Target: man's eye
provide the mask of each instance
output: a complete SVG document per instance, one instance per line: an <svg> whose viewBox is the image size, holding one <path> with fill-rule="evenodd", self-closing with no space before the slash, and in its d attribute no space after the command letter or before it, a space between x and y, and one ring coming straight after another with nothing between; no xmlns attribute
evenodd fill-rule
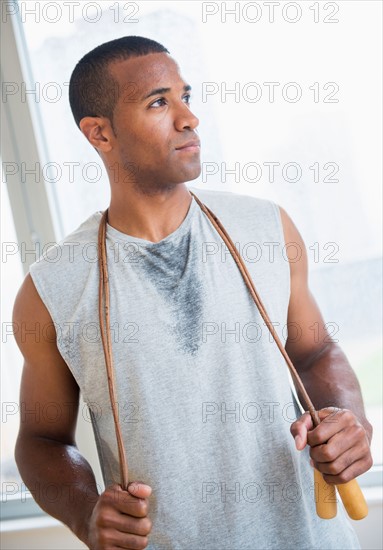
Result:
<svg viewBox="0 0 383 550"><path fill-rule="evenodd" d="M151 104L150 103L150 107L156 107L163 106L165 103L165 99L163 98L159 98Z"/></svg>
<svg viewBox="0 0 383 550"><path fill-rule="evenodd" d="M187 95L183 96L183 101L184 99L185 103L190 104L191 100L191 95L189 94L185 94Z"/></svg>

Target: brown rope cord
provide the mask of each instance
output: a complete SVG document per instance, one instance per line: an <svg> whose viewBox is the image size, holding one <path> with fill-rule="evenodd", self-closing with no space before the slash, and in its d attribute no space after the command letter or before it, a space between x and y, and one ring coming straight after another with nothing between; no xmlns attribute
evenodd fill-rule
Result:
<svg viewBox="0 0 383 550"><path fill-rule="evenodd" d="M109 281L107 265L106 240L106 228L108 221L108 208L103 213L100 223L98 235L98 246L99 268L99 312L100 328L107 372L109 392L114 422L117 441L120 465L121 487L126 490L128 485L128 465L118 415L114 373L112 349L110 337L110 302ZM199 206L211 222L218 233L226 244L238 267L258 309L276 344L285 360L293 379L312 418L314 426L319 425L320 421L319 416L305 389L305 388L278 335L255 288L249 273L240 255L230 237L216 215L205 205L200 201L196 195L189 190Z"/></svg>
<svg viewBox="0 0 383 550"><path fill-rule="evenodd" d="M120 471L120 482L123 489L127 490L128 484L128 465L118 415L113 363L112 345L110 338L110 303L109 282L107 264L106 241L106 227L108 219L108 208L103 214L99 228L98 237L98 251L100 276L99 279L99 313L100 329L106 365L109 392L118 447ZM105 312L105 322L104 315L103 308Z"/></svg>

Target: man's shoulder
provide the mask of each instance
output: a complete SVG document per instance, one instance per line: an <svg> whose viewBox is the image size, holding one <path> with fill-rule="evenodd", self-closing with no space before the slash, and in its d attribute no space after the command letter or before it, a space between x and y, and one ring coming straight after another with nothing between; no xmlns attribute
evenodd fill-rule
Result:
<svg viewBox="0 0 383 550"><path fill-rule="evenodd" d="M97 242L98 233L98 229L102 214L100 210L90 215L89 217L82 221L80 225L69 233L56 244L61 247L70 245L69 243L77 243Z"/></svg>
<svg viewBox="0 0 383 550"><path fill-rule="evenodd" d="M275 217L279 218L279 206L271 200L257 197L243 193L211 189L199 188L192 186L188 186L189 190L193 192L199 199L219 217L220 215L241 220L257 217L258 219L270 216L275 219Z"/></svg>
<svg viewBox="0 0 383 550"><path fill-rule="evenodd" d="M97 246L98 228L102 213L97 211L84 220L79 226L56 243L50 243L44 247L41 256L30 267L31 271L47 269L51 269L54 265L55 269L67 268L71 265L78 264L80 261L86 265L94 262L97 256Z"/></svg>

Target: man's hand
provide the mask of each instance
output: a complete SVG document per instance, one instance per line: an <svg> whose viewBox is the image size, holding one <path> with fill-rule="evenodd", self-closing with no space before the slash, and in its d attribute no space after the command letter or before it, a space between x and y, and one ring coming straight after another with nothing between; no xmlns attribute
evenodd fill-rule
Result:
<svg viewBox="0 0 383 550"><path fill-rule="evenodd" d="M310 454L313 466L322 473L326 482L332 484L343 484L367 471L373 464L370 448L371 435L358 420L354 413L347 409L338 409L334 407L321 409L318 414L322 422L314 428L310 414L307 412L291 425L291 432L295 439L297 449L302 450L307 444L311 447Z"/></svg>
<svg viewBox="0 0 383 550"><path fill-rule="evenodd" d="M113 550L119 548L138 550L146 548L148 544L148 538L152 525L151 520L147 517L149 504L148 499L152 491L148 485L138 482L131 482L128 487L128 491L124 491L119 485L113 485L107 488L100 496L93 510L88 527L88 536L85 541L91 550Z"/></svg>

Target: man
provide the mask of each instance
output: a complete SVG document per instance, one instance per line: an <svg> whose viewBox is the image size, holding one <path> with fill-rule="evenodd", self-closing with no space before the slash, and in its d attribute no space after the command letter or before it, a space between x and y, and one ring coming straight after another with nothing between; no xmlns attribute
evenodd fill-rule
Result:
<svg viewBox="0 0 383 550"><path fill-rule="evenodd" d="M365 416L359 385L343 352L327 335L320 311L308 289L306 252L300 235L287 214L271 202L231 193L195 189L196 195L218 216L245 258L251 276L323 422L314 428L309 414L301 415L291 391L285 365L263 322L233 259L185 184L200 175L200 145L197 133L198 120L190 109L190 86L182 79L177 65L162 45L141 37L125 37L102 45L87 54L77 65L70 80L70 105L79 128L104 161L112 189L106 236L110 291L111 335L119 419L130 472L128 492L120 487L118 455L110 405L103 350L98 327L98 265L88 246L96 244L101 213L92 214L79 228L32 266L15 301L14 322L26 328L24 338L15 335L25 359L20 400L25 411L54 402L61 413L55 422L42 414L38 423L32 415L22 415L15 455L21 475L42 508L63 522L91 549L128 548L174 549L359 548L356 536L340 509L336 518L325 522L315 514L312 464L330 484L342 484L367 471L372 463L369 445L373 431ZM74 436L80 390L89 406L106 488L99 496L91 467L77 450ZM27 329L37 323L52 333L39 341L28 336ZM266 243L280 243L273 257L264 253L254 262L254 251ZM59 487L59 498L52 500L44 489L52 483ZM289 262L280 254L283 243L296 243L288 248ZM320 334L311 330L315 322Z"/></svg>

